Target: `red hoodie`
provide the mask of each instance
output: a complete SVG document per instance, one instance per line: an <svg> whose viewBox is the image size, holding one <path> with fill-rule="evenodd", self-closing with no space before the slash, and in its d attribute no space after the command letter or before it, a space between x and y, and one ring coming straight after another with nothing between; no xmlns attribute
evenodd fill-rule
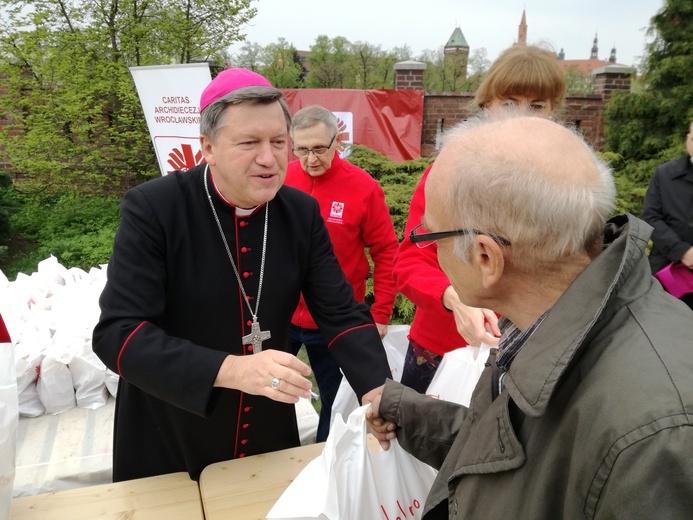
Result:
<svg viewBox="0 0 693 520"><path fill-rule="evenodd" d="M368 248L374 264L374 292L375 300L370 310L376 323L387 324L391 316L397 292L392 275L393 259L398 247L398 243L383 191L377 181L362 169L342 159L336 153L330 168L320 176L312 177L304 171L298 159L289 163L285 184L305 192L317 199L338 260L353 289L356 301L364 302L366 287L366 279L370 271L370 267L364 248ZM291 323L304 328L318 329L310 314L302 296Z"/></svg>
<svg viewBox="0 0 693 520"><path fill-rule="evenodd" d="M417 306L409 335L410 339L430 352L441 355L447 352L468 345L457 331L453 313L442 304L443 293L451 283L438 264L436 243L421 249L410 241L409 236L411 229L420 224L425 209L424 186L431 168L430 166L424 173L416 188L411 201L404 237L395 257L394 276L398 289Z"/></svg>

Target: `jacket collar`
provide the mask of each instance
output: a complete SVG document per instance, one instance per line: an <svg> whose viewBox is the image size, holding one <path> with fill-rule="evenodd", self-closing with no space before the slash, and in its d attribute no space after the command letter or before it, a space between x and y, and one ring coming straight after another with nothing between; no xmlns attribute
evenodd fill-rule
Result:
<svg viewBox="0 0 693 520"><path fill-rule="evenodd" d="M693 165L691 161L691 157L688 153L685 156L677 160L677 167L673 170L672 174L672 178L677 178L681 177L685 178L690 181L693 181Z"/></svg>
<svg viewBox="0 0 693 520"><path fill-rule="evenodd" d="M634 270L642 268L642 261L645 255L644 250L651 232L651 226L627 213L613 218L607 224L605 231L605 250L588 265L553 306L544 320L518 354L505 378L506 391L521 410L528 416L535 417L543 415L554 391L564 372L594 326L600 319L604 319L608 301L627 284ZM625 290L621 297L627 298L636 296ZM640 279L640 271L635 277L634 284Z"/></svg>
<svg viewBox="0 0 693 520"><path fill-rule="evenodd" d="M582 272L549 312L544 320L518 354L505 378L506 389L495 401L491 401L491 392L475 392L465 426L470 429L467 436L460 435L456 441L462 443L450 478L465 474L495 473L514 469L523 465L526 459L525 451L515 432L510 415L510 407L517 406L526 416L537 417L543 415L562 375L594 326L601 319L607 319L608 301L617 294L625 298L637 297L636 291L644 291L641 276L651 273L643 252L652 229L647 224L631 215L621 215L609 220L605 230L605 250ZM477 388L490 387L492 370L485 370ZM448 496L445 489L436 489L436 503Z"/></svg>

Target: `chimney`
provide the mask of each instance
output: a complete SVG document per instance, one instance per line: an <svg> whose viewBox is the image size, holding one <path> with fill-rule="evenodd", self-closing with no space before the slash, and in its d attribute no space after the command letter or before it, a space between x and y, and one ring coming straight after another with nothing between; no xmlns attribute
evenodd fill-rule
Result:
<svg viewBox="0 0 693 520"><path fill-rule="evenodd" d="M409 60L407 61L399 62L394 64L395 76L395 89L404 90L424 90L424 85L423 76L427 67L426 63Z"/></svg>

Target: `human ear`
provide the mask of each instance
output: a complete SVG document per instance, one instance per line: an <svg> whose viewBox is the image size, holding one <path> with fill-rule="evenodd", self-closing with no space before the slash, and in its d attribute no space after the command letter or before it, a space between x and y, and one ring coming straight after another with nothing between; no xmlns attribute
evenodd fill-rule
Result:
<svg viewBox="0 0 693 520"><path fill-rule="evenodd" d="M499 283L505 270L505 258L503 252L502 246L490 237L486 235L477 235L473 253L475 261L479 267L481 275L481 282L485 289L491 289Z"/></svg>
<svg viewBox="0 0 693 520"><path fill-rule="evenodd" d="M213 150L214 150L212 141L205 135L201 135L199 139L200 143L201 151L206 162L212 166L214 166L215 162Z"/></svg>

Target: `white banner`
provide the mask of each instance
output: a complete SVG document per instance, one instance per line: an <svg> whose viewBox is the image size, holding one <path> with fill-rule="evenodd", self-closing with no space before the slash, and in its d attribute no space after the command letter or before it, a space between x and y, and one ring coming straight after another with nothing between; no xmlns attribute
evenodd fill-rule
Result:
<svg viewBox="0 0 693 520"><path fill-rule="evenodd" d="M175 170L186 170L200 164L203 160L199 142L199 103L201 93L211 80L211 74L207 63L134 67L130 68L144 112L162 175L166 175Z"/></svg>

